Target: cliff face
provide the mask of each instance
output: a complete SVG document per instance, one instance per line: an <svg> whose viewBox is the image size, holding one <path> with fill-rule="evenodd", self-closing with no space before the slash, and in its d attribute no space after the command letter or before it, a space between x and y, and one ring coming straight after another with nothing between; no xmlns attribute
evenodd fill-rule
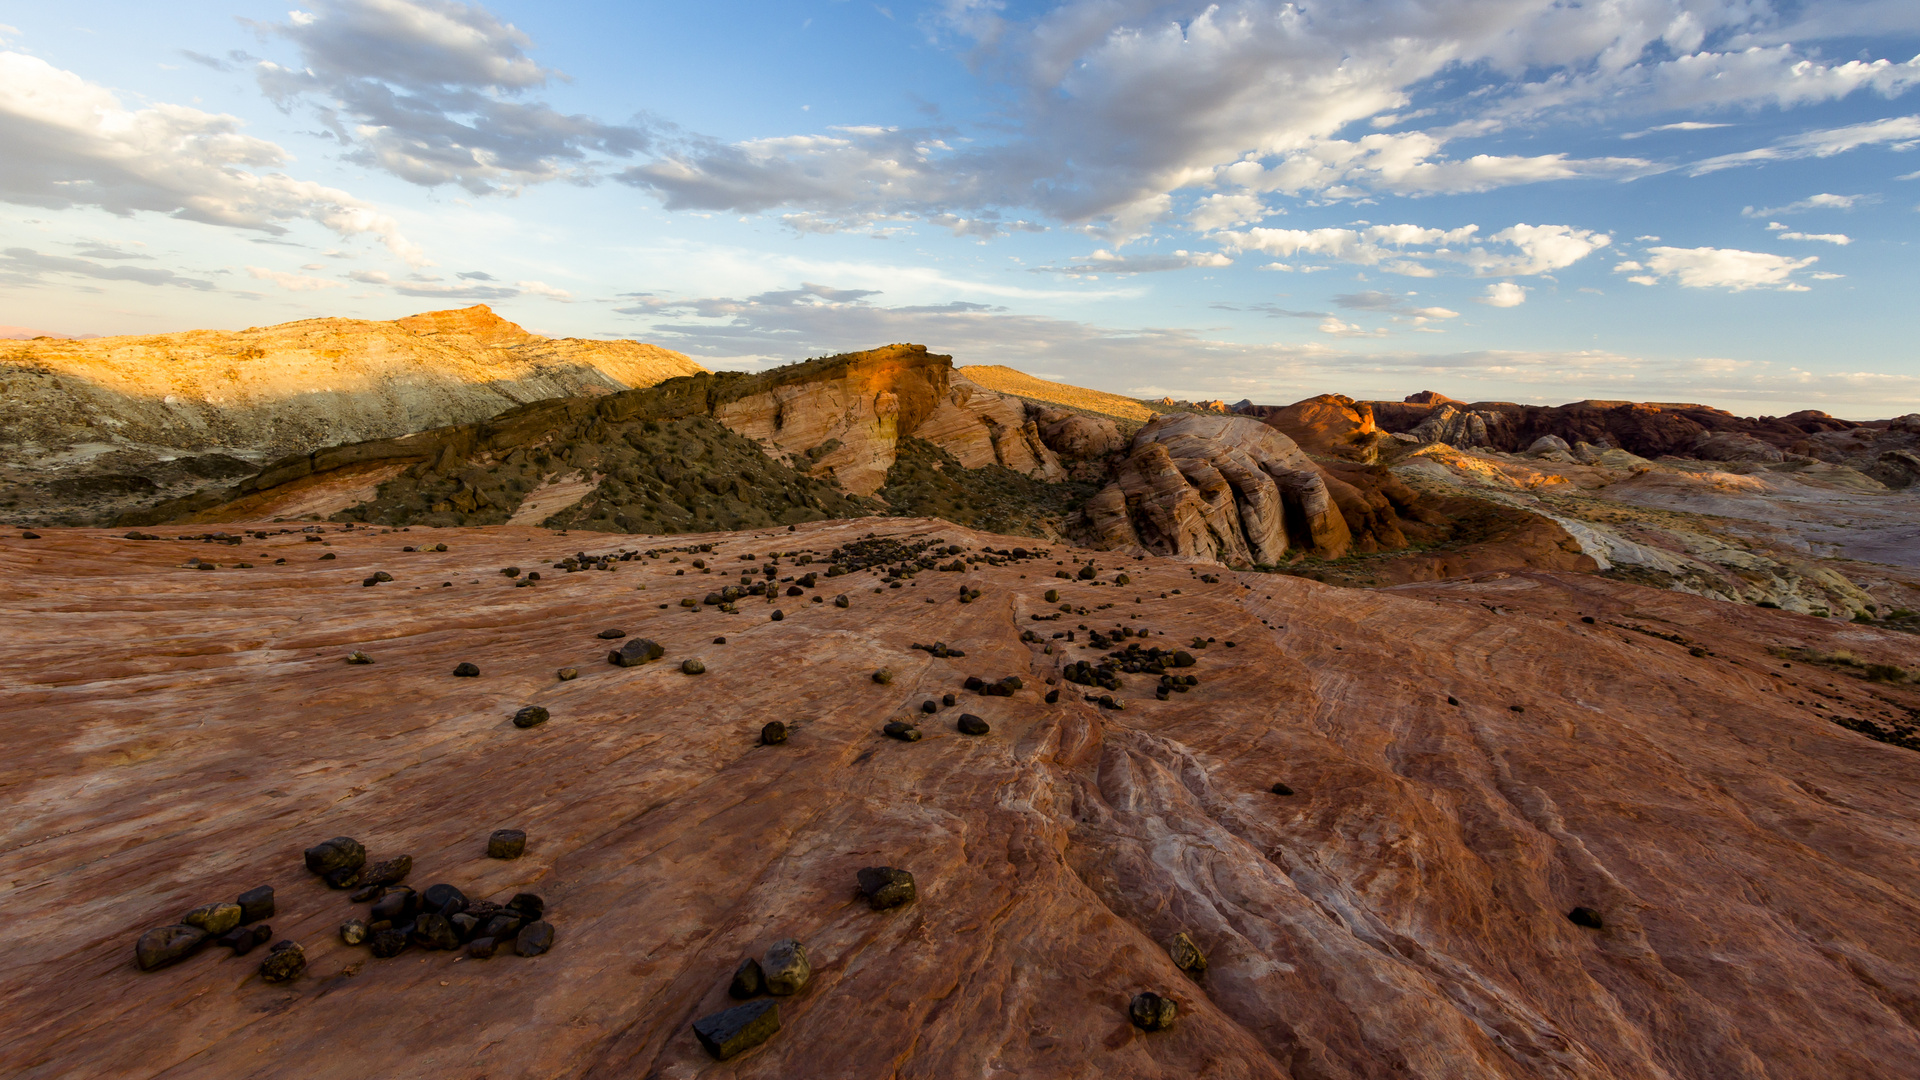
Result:
<svg viewBox="0 0 1920 1080"><path fill-rule="evenodd" d="M679 353L636 342L544 338L478 307L430 313L391 322L319 319L233 332L199 331L154 336L0 343L0 482L15 500L56 515L71 506L100 507L100 500L64 498L58 484L82 478L132 487L148 500L163 491L138 481L156 475L155 464L208 453L257 463L294 452L476 421L533 400L617 392L705 370Z"/></svg>

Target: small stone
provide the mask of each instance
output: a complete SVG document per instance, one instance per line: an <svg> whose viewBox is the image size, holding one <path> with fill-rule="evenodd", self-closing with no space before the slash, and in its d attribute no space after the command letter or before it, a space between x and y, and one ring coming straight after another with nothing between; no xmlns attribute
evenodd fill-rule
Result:
<svg viewBox="0 0 1920 1080"><path fill-rule="evenodd" d="M357 903L371 903L380 899L387 891L384 886L370 885L359 888L349 896L350 901Z"/></svg>
<svg viewBox="0 0 1920 1080"><path fill-rule="evenodd" d="M244 955L271 937L271 928L264 925L257 926L241 926L233 928L215 939L215 943L229 948L235 956Z"/></svg>
<svg viewBox="0 0 1920 1080"><path fill-rule="evenodd" d="M452 674L457 677L478 677L480 673L479 667L469 662L462 662L456 666Z"/></svg>
<svg viewBox="0 0 1920 1080"><path fill-rule="evenodd" d="M729 995L738 1001L755 997L765 991L765 976L757 959L747 958L737 967L729 986Z"/></svg>
<svg viewBox="0 0 1920 1080"><path fill-rule="evenodd" d="M712 644L719 645L723 645L727 644L727 640L724 636L713 638Z"/></svg>
<svg viewBox="0 0 1920 1080"><path fill-rule="evenodd" d="M844 609L849 607L849 600L846 594L840 594L835 597L833 601L834 606Z"/></svg>
<svg viewBox="0 0 1920 1080"><path fill-rule="evenodd" d="M336 559L337 557L336 553L328 552L319 557L317 561L327 561ZM210 564L207 568L211 568Z"/></svg>
<svg viewBox="0 0 1920 1080"><path fill-rule="evenodd" d="M516 938L515 949L517 955L524 957L533 957L542 955L551 949L554 939L554 930L550 923L543 921L535 921L523 927Z"/></svg>
<svg viewBox="0 0 1920 1080"><path fill-rule="evenodd" d="M598 638L609 640L624 638L626 635L625 631L613 628L609 628L602 631L597 634Z"/></svg>
<svg viewBox="0 0 1920 1080"><path fill-rule="evenodd" d="M577 678L579 673L577 668L569 667L565 667L557 670L557 679L560 681L571 681Z"/></svg>
<svg viewBox="0 0 1920 1080"><path fill-rule="evenodd" d="M1161 1031L1172 1027L1177 1016L1177 1004L1170 998L1149 991L1134 995L1129 1007L1129 1018L1133 1025L1145 1031Z"/></svg>
<svg viewBox="0 0 1920 1080"><path fill-rule="evenodd" d="M291 981L306 971L307 961L303 949L296 942L278 942L260 965L260 974L263 980L270 983L281 983Z"/></svg>
<svg viewBox="0 0 1920 1080"><path fill-rule="evenodd" d="M506 905L509 912L516 914L529 922L540 919L544 911L544 902L539 896L529 893L518 893Z"/></svg>
<svg viewBox="0 0 1920 1080"><path fill-rule="evenodd" d="M789 735L787 725L779 721L773 721L764 725L761 731L761 745L777 745L785 743Z"/></svg>
<svg viewBox="0 0 1920 1080"><path fill-rule="evenodd" d="M513 566L509 566L500 571L501 574L510 579L519 577L521 572L520 568Z"/></svg>
<svg viewBox="0 0 1920 1080"><path fill-rule="evenodd" d="M390 890L372 905L370 912L370 919L375 922L382 921L393 923L402 922L419 909L419 896L412 889L404 887Z"/></svg>
<svg viewBox="0 0 1920 1080"><path fill-rule="evenodd" d="M407 934L397 929L387 928L374 932L368 942L372 954L377 958L391 958L406 950L410 942Z"/></svg>
<svg viewBox="0 0 1920 1080"><path fill-rule="evenodd" d="M447 916L466 910L469 905L468 899L462 891L453 885L444 883L437 883L428 887L421 896L422 909Z"/></svg>
<svg viewBox="0 0 1920 1080"><path fill-rule="evenodd" d="M954 707L957 703L957 699L956 695L950 693L942 696L941 703L943 707Z"/></svg>
<svg viewBox="0 0 1920 1080"><path fill-rule="evenodd" d="M545 707L535 706L526 706L516 712L512 721L515 726L523 729L537 726L546 722L551 718L549 712Z"/></svg>
<svg viewBox="0 0 1920 1080"><path fill-rule="evenodd" d="M1052 689L1044 696L1043 701L1048 704L1057 704L1060 697L1060 691L1057 689Z"/></svg>
<svg viewBox="0 0 1920 1080"><path fill-rule="evenodd" d="M918 741L922 738L922 734L913 724L902 721L891 721L883 727L883 734L889 737L908 742Z"/></svg>
<svg viewBox="0 0 1920 1080"><path fill-rule="evenodd" d="M784 621L784 614L782 610L777 609L772 612L770 617L771 621Z"/></svg>
<svg viewBox="0 0 1920 1080"><path fill-rule="evenodd" d="M390 582L394 580L393 576L389 572L383 571L377 571L372 576L372 580L382 583Z"/></svg>
<svg viewBox="0 0 1920 1080"><path fill-rule="evenodd" d="M460 940L448 918L439 914L429 913L419 916L409 937L412 943L428 950L442 950L459 948Z"/></svg>
<svg viewBox="0 0 1920 1080"><path fill-rule="evenodd" d="M1578 926L1595 930L1603 929L1603 919L1598 912L1590 908L1580 906L1572 909L1567 916L1568 920Z"/></svg>
<svg viewBox="0 0 1920 1080"><path fill-rule="evenodd" d="M1197 661L1192 654L1183 650L1175 652L1173 658L1173 666L1178 667L1190 667L1195 665Z"/></svg>
<svg viewBox="0 0 1920 1080"><path fill-rule="evenodd" d="M691 675L697 675L704 674L706 670L703 662L697 659L690 658L682 662L680 669L684 674Z"/></svg>
<svg viewBox="0 0 1920 1080"><path fill-rule="evenodd" d="M717 1060L730 1059L767 1041L780 1029L777 1001L764 999L737 1006L699 1019L693 1025L696 1036L705 1049Z"/></svg>
<svg viewBox="0 0 1920 1080"><path fill-rule="evenodd" d="M200 928L183 924L152 929L142 934L136 945L136 960L141 970L149 971L175 963L196 951L211 936Z"/></svg>
<svg viewBox="0 0 1920 1080"><path fill-rule="evenodd" d="M463 942L470 940L478 933L484 924L483 920L471 914L462 912L449 917L448 921L453 925L457 937Z"/></svg>
<svg viewBox="0 0 1920 1080"><path fill-rule="evenodd" d="M386 886L398 884L410 874L412 867L411 855L403 854L371 864L364 869L361 878L363 884L370 886Z"/></svg>
<svg viewBox="0 0 1920 1080"><path fill-rule="evenodd" d="M342 923L339 928L339 935L344 944L351 946L362 944L366 939L369 933L367 924L363 921L358 919L351 919Z"/></svg>
<svg viewBox="0 0 1920 1080"><path fill-rule="evenodd" d="M187 913L181 920L183 924L198 927L210 935L220 935L242 923L243 910L238 904L226 903L216 903L201 906Z"/></svg>
<svg viewBox="0 0 1920 1080"><path fill-rule="evenodd" d="M23 531L20 535L21 539L39 539L41 538L40 534L29 531Z"/></svg>
<svg viewBox="0 0 1920 1080"><path fill-rule="evenodd" d="M340 889L352 888L360 884L362 868L347 868L343 867L323 875L323 879L331 888Z"/></svg>
<svg viewBox="0 0 1920 1080"><path fill-rule="evenodd" d="M366 861L365 848L356 840L350 837L340 836L306 849L304 853L305 864L310 871L323 876L340 869L347 868L358 870Z"/></svg>
<svg viewBox="0 0 1920 1080"><path fill-rule="evenodd" d="M1186 933L1182 932L1175 935L1169 947L1169 955L1176 967L1195 975L1204 973L1207 967L1207 957Z"/></svg>
<svg viewBox="0 0 1920 1080"><path fill-rule="evenodd" d="M240 922L258 922L262 919L273 919L273 886L259 886L259 888L251 888L239 896L234 897L234 903L240 904Z"/></svg>
<svg viewBox="0 0 1920 1080"><path fill-rule="evenodd" d="M504 942L516 936L519 930L526 921L513 914L494 914L479 931L480 936L490 937L499 942Z"/></svg>
<svg viewBox="0 0 1920 1080"><path fill-rule="evenodd" d="M1281 782L1277 782L1270 787L1271 793L1282 796L1290 796L1294 794L1294 790L1287 784Z"/></svg>
<svg viewBox="0 0 1920 1080"><path fill-rule="evenodd" d="M623 667L639 666L660 658L664 653L664 647L649 639L641 638L628 639L620 648L610 652L608 658L610 664Z"/></svg>
<svg viewBox="0 0 1920 1080"><path fill-rule="evenodd" d="M923 702L920 708L921 712L927 714L932 714L938 711L939 705L930 699Z"/></svg>
<svg viewBox="0 0 1920 1080"><path fill-rule="evenodd" d="M523 831L515 829L503 829L494 831L489 838L487 849L487 856L496 859L516 859L521 857L526 848L526 835Z"/></svg>
<svg viewBox="0 0 1920 1080"><path fill-rule="evenodd" d="M353 651L345 659L345 663L356 665L367 665L375 662L369 655L362 651Z"/></svg>
<svg viewBox="0 0 1920 1080"><path fill-rule="evenodd" d="M918 896L911 872L891 867L868 867L860 870L857 876L860 891L875 910L883 910L914 902Z"/></svg>
<svg viewBox="0 0 1920 1080"><path fill-rule="evenodd" d="M963 682L963 688L968 691L973 692L984 692L987 685L985 681L976 676L970 676Z"/></svg>
<svg viewBox="0 0 1920 1080"><path fill-rule="evenodd" d="M1024 685L1022 680L1017 676L1010 675L1001 679L997 685L1007 688L1010 691L1017 691L1023 689Z"/></svg>
<svg viewBox="0 0 1920 1080"><path fill-rule="evenodd" d="M471 959L487 959L493 956L497 947L496 939L489 937L476 937L466 945L465 955Z"/></svg>
<svg viewBox="0 0 1920 1080"><path fill-rule="evenodd" d="M774 995L792 995L802 989L811 978L812 972L805 947L795 939L782 939L770 948L762 964L766 989Z"/></svg>

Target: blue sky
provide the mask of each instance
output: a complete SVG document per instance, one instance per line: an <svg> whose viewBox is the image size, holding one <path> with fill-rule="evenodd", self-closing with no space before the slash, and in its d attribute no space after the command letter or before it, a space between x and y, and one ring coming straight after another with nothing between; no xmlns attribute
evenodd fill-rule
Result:
<svg viewBox="0 0 1920 1080"><path fill-rule="evenodd" d="M1283 402L1323 391L1393 398L1428 388L1463 397L1556 403L1588 397L1702 401L1748 415L1814 408L1861 418L1919 411L1920 4L1707 0L1154 3L1144 0L488 5L418 0L307 3L0 5L0 333L116 334L259 325L326 314L378 318L481 302L544 334L655 340L717 367L751 368L898 340L1122 393Z"/></svg>

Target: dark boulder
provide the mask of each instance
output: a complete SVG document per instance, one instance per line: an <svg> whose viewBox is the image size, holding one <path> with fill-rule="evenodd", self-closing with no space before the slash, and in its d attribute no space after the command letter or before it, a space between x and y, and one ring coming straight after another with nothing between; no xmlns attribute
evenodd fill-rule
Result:
<svg viewBox="0 0 1920 1080"><path fill-rule="evenodd" d="M1175 934L1169 946L1169 954L1176 967L1195 975L1203 974L1207 967L1207 957L1185 932Z"/></svg>
<svg viewBox="0 0 1920 1080"><path fill-rule="evenodd" d="M982 718L972 714L963 714L956 723L956 730L963 734L976 736L990 733L990 725Z"/></svg>
<svg viewBox="0 0 1920 1080"><path fill-rule="evenodd" d="M729 986L729 995L736 1000L743 1000L755 997L766 991L765 977L759 962L753 958L746 958L736 969Z"/></svg>
<svg viewBox="0 0 1920 1080"><path fill-rule="evenodd" d="M772 945L763 961L762 968L766 989L774 995L789 995L799 992L811 978L812 971L805 946L795 939L784 939Z"/></svg>
<svg viewBox="0 0 1920 1080"><path fill-rule="evenodd" d="M419 895L409 888L397 888L389 891L372 904L369 915L371 921L385 921L396 924L406 921L420 909Z"/></svg>
<svg viewBox="0 0 1920 1080"><path fill-rule="evenodd" d="M447 916L466 910L469 905L468 899L462 891L453 885L444 883L437 883L428 887L421 897L422 909Z"/></svg>
<svg viewBox="0 0 1920 1080"><path fill-rule="evenodd" d="M479 667L469 662L462 662L456 666L452 674L457 677L478 677L480 673Z"/></svg>
<svg viewBox="0 0 1920 1080"><path fill-rule="evenodd" d="M918 898L913 876L910 872L892 867L868 867L860 870L857 875L859 890L874 910L884 910L914 902Z"/></svg>
<svg viewBox="0 0 1920 1080"><path fill-rule="evenodd" d="M515 952L522 957L535 957L545 953L551 949L554 939L554 930L551 924L543 920L529 923L520 930L515 942Z"/></svg>
<svg viewBox="0 0 1920 1080"><path fill-rule="evenodd" d="M705 1049L717 1060L727 1060L765 1042L781 1029L777 1002L772 999L762 999L737 1006L696 1020L693 1026L696 1036Z"/></svg>
<svg viewBox="0 0 1920 1080"><path fill-rule="evenodd" d="M406 950L409 944L408 934L396 929L386 928L374 932L368 940L371 952L377 958L391 958Z"/></svg>
<svg viewBox="0 0 1920 1080"><path fill-rule="evenodd" d="M235 927L215 939L215 943L229 948L235 956L245 955L258 945L263 943L271 937L271 927L264 925Z"/></svg>
<svg viewBox="0 0 1920 1080"><path fill-rule="evenodd" d="M787 741L789 732L787 726L781 721L771 721L762 727L760 739L762 745L779 745Z"/></svg>
<svg viewBox="0 0 1920 1080"><path fill-rule="evenodd" d="M524 853L526 845L526 836L524 831L512 829L495 830L489 837L487 849L487 857L497 859L517 859Z"/></svg>
<svg viewBox="0 0 1920 1080"><path fill-rule="evenodd" d="M608 658L610 664L623 667L639 666L660 658L664 653L664 647L652 640L643 638L635 638L625 641L619 649L610 651Z"/></svg>
<svg viewBox="0 0 1920 1080"><path fill-rule="evenodd" d="M1147 990L1134 996L1129 1005L1129 1019L1133 1025L1145 1031L1159 1031L1171 1028L1174 1024L1178 1011L1177 1005L1172 999Z"/></svg>
<svg viewBox="0 0 1920 1080"><path fill-rule="evenodd" d="M409 938L412 944L428 950L447 950L457 948L460 943L458 935L449 919L441 914L427 913L418 917Z"/></svg>
<svg viewBox="0 0 1920 1080"><path fill-rule="evenodd" d="M506 905L507 910L530 922L541 918L544 912L544 901L537 895L529 893L518 893Z"/></svg>
<svg viewBox="0 0 1920 1080"><path fill-rule="evenodd" d="M311 872L323 876L342 870L358 871L366 863L365 847L351 837L340 836L325 841L304 851L305 864Z"/></svg>
<svg viewBox="0 0 1920 1080"><path fill-rule="evenodd" d="M242 910L242 924L250 923L273 916L275 912L274 889L270 886L261 886L240 894L235 900Z"/></svg>
<svg viewBox="0 0 1920 1080"><path fill-rule="evenodd" d="M619 629L609 628L598 633L597 637L607 640L614 640L626 637L625 631Z"/></svg>
<svg viewBox="0 0 1920 1080"><path fill-rule="evenodd" d="M361 877L362 884L368 886L386 886L400 883L410 874L412 867L411 855L401 854L370 864L364 868Z"/></svg>
<svg viewBox="0 0 1920 1080"><path fill-rule="evenodd" d="M307 959L301 946L293 941L283 941L275 944L260 966L259 970L262 980L269 983L281 983L291 981L305 972Z"/></svg>
<svg viewBox="0 0 1920 1080"><path fill-rule="evenodd" d="M516 727L524 729L533 727L547 722L550 718L550 713L545 707L530 705L518 710L512 718L512 722Z"/></svg>
<svg viewBox="0 0 1920 1080"><path fill-rule="evenodd" d="M497 939L490 937L477 937L466 944L465 955L471 959L487 959L493 956L497 947Z"/></svg>
<svg viewBox="0 0 1920 1080"><path fill-rule="evenodd" d="M197 951L210 937L206 931L196 927L184 925L175 925L148 930L136 942L136 960L141 970L150 971L175 963Z"/></svg>
<svg viewBox="0 0 1920 1080"><path fill-rule="evenodd" d="M181 920L183 924L200 928L210 935L220 935L237 926L242 922L243 910L238 904L216 903L201 906L187 913Z"/></svg>
<svg viewBox="0 0 1920 1080"><path fill-rule="evenodd" d="M919 741L922 737L922 733L912 724L902 721L893 721L886 724L883 728L883 734L888 737L907 742Z"/></svg>
<svg viewBox="0 0 1920 1080"><path fill-rule="evenodd" d="M1567 917L1569 921L1580 927L1596 930L1603 929L1604 923L1600 914L1592 908L1580 906L1569 911Z"/></svg>
<svg viewBox="0 0 1920 1080"><path fill-rule="evenodd" d="M1271 793L1282 796L1290 796L1294 794L1294 790L1288 785L1282 782L1275 782L1270 789Z"/></svg>
<svg viewBox="0 0 1920 1080"><path fill-rule="evenodd" d="M342 923L339 928L339 935L343 943L350 946L360 945L366 941L369 933L367 924L359 919L351 919Z"/></svg>

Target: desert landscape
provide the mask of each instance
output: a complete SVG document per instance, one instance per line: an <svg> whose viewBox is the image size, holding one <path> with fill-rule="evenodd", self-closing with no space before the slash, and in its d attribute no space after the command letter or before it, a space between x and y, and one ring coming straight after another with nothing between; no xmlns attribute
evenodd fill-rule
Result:
<svg viewBox="0 0 1920 1080"><path fill-rule="evenodd" d="M1585 401L1558 409L1317 397L1283 407L1121 399L897 345L747 375L651 368L497 412L454 393L455 423L279 455L271 387L321 331L274 328L212 347L263 351L250 376L268 400L223 401L177 374L190 401L132 435L64 423L49 399L12 399L15 527L0 537L6 712L20 733L6 764L8 894L36 934L6 954L4 1064L16 1076L629 1076L1814 1077L1898 1075L1916 1052L1920 752L1916 417L1860 425L1817 414L1747 421L1708 408ZM252 459L247 476L132 506L119 494L86 508L59 486L131 455ZM517 356L527 335L480 308L379 326L391 366L448 338ZM349 418L391 391L376 373L330 406ZM130 346L60 342L69 369ZM3 362L52 367L34 342ZM344 351L367 331L329 326Z"/></svg>

